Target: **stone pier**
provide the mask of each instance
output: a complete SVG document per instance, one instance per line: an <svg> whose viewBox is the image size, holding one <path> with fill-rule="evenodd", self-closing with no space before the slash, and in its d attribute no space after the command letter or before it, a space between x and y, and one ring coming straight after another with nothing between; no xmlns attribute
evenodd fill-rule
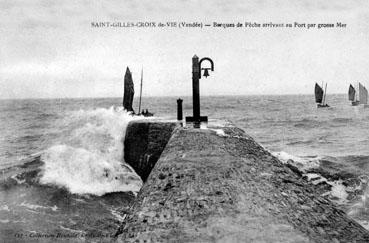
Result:
<svg viewBox="0 0 369 243"><path fill-rule="evenodd" d="M145 182L136 200L117 233L117 242L319 242L369 242L369 232L350 218L330 201L318 195L311 184L301 177L300 173L283 164L241 130L235 127L216 127L209 129L182 128L176 124L168 124L152 129L152 139L159 141L160 147L153 142L141 151L146 160L140 155L132 156L128 161L138 172ZM150 135L150 125L129 125L137 131L146 126ZM149 154L156 154L157 159L146 159ZM144 144L150 144L149 137L145 137ZM126 139L132 138L133 134L128 131ZM129 153L130 148L126 144L125 152Z"/></svg>

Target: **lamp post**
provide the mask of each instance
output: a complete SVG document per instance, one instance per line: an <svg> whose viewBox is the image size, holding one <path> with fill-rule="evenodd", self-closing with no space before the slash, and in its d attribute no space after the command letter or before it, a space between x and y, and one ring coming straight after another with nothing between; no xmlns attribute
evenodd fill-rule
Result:
<svg viewBox="0 0 369 243"><path fill-rule="evenodd" d="M199 127L200 123L203 122L207 122L209 117L205 116L200 116L200 100L199 83L199 79L201 79L201 71L204 70L204 74L203 75L206 79L209 75L209 71L208 70L214 71L214 64L212 60L210 58L206 57L202 58L199 62L199 59L195 54L192 59L192 82L193 104L193 116L191 117L186 117L186 122L195 122L193 123L197 126L194 127ZM202 68L201 65L203 61L205 61L206 60L210 62L210 68Z"/></svg>

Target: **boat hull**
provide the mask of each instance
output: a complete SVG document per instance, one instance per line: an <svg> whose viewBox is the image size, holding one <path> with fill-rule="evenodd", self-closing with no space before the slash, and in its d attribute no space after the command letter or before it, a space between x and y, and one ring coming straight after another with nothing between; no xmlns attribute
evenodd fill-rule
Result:
<svg viewBox="0 0 369 243"><path fill-rule="evenodd" d="M352 106L358 106L360 103L360 101L352 101L351 105L352 103Z"/></svg>
<svg viewBox="0 0 369 243"><path fill-rule="evenodd" d="M317 104L317 108L325 108L330 107L328 104Z"/></svg>

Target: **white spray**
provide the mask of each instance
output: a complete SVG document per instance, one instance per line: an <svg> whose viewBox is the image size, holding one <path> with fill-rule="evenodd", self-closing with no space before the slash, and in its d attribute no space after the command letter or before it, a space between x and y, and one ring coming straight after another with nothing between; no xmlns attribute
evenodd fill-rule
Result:
<svg viewBox="0 0 369 243"><path fill-rule="evenodd" d="M43 153L41 159L45 162L40 182L44 184L52 184L66 188L72 193L102 195L109 192L127 191L138 192L142 185L142 181L132 168L123 162L123 140L128 123L135 118L130 115L124 110L112 107L109 109L100 108L94 110L80 111L69 113L63 121L63 126L67 132L58 144L52 146Z"/></svg>

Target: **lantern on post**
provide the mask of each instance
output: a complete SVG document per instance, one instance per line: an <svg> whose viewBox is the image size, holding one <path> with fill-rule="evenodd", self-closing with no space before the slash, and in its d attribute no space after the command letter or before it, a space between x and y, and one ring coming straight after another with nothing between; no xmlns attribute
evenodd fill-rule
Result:
<svg viewBox="0 0 369 243"><path fill-rule="evenodd" d="M199 83L199 79L201 79L201 71L204 70L204 74L203 75L206 79L209 75L209 70L214 71L214 64L212 60L210 58L206 57L202 58L199 62L199 58L195 55L192 59L192 80L193 102L193 116L191 117L186 117L186 122L194 122L196 128L197 127L201 127L199 126L201 122L207 122L209 117L205 116L200 116L200 102ZM209 67L205 68L202 68L201 65L203 61L209 61L210 63L210 69Z"/></svg>

